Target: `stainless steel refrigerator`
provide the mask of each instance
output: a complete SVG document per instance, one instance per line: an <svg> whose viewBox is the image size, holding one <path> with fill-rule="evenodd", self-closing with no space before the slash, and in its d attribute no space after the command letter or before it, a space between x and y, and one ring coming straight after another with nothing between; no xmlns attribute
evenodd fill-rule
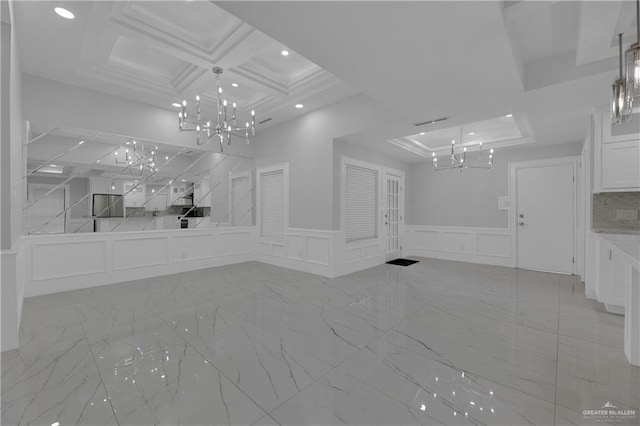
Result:
<svg viewBox="0 0 640 426"><path fill-rule="evenodd" d="M123 195L107 194L93 194L92 216L99 218L118 217L124 217Z"/></svg>

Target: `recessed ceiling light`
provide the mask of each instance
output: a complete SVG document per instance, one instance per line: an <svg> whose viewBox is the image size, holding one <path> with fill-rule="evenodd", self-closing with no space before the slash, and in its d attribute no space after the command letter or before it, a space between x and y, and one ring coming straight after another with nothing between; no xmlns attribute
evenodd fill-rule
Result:
<svg viewBox="0 0 640 426"><path fill-rule="evenodd" d="M54 8L54 10L60 17L71 20L75 17L73 13L70 11L64 8L60 7L58 7Z"/></svg>
<svg viewBox="0 0 640 426"><path fill-rule="evenodd" d="M425 135L425 132L421 132L420 135Z"/></svg>
<svg viewBox="0 0 640 426"><path fill-rule="evenodd" d="M469 132L468 135L472 136L472 135L476 134L473 132Z"/></svg>
<svg viewBox="0 0 640 426"><path fill-rule="evenodd" d="M512 116L512 114L507 114L506 116L507 118L511 118Z"/></svg>
<svg viewBox="0 0 640 426"><path fill-rule="evenodd" d="M232 87L237 88L239 86L238 83L232 83Z"/></svg>
<svg viewBox="0 0 640 426"><path fill-rule="evenodd" d="M289 51L287 50L282 50L281 52L282 56L287 56L289 55Z"/></svg>
<svg viewBox="0 0 640 426"><path fill-rule="evenodd" d="M176 102L172 103L172 106L178 108L182 107L182 105L180 103Z"/></svg>
<svg viewBox="0 0 640 426"><path fill-rule="evenodd" d="M300 109L301 109L305 106L302 104L297 104L296 103L295 108Z"/></svg>

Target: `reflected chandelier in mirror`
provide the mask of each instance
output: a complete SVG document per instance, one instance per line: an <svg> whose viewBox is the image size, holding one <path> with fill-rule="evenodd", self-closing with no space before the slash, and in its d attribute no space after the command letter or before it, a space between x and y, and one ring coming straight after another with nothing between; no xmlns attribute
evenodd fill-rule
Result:
<svg viewBox="0 0 640 426"><path fill-rule="evenodd" d="M252 226L255 220L253 171L255 167L253 159L206 151L143 139L57 124L30 121L25 123L26 133L26 173L23 180L25 200L23 207L24 230L26 234L106 232L120 232L237 226Z"/></svg>

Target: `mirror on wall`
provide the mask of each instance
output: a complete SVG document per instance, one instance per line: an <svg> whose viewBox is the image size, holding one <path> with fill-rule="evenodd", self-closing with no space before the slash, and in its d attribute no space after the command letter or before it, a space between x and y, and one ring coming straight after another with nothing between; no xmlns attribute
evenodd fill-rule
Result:
<svg viewBox="0 0 640 426"><path fill-rule="evenodd" d="M24 232L29 235L64 233L122 232L233 226L252 226L255 221L255 167L253 159L173 145L166 143L72 127L39 122L26 122L27 136L24 146L27 161L25 174Z"/></svg>

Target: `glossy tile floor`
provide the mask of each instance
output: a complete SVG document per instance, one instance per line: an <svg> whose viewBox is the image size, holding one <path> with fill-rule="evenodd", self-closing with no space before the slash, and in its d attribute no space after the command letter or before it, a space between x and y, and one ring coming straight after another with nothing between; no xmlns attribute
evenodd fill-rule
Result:
<svg viewBox="0 0 640 426"><path fill-rule="evenodd" d="M351 424L374 425L452 424L602 424L602 419L582 415L584 410L597 410L608 402L621 409L640 409L640 368L628 365L622 350L623 318L603 312L602 306L584 297L584 288L574 277L421 258L421 262L408 267L383 265L333 280L254 262L30 299L25 302L19 350L2 354L2 423L6 425L28 424L143 425L204 425L208 424L313 425ZM639 424L640 417L606 418L614 424Z"/></svg>

